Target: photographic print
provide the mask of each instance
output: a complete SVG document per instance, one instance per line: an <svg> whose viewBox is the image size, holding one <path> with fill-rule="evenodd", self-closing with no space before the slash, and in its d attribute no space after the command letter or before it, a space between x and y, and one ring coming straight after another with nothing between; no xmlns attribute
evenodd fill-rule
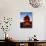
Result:
<svg viewBox="0 0 46 46"><path fill-rule="evenodd" d="M32 12L20 12L20 27L23 28L32 28Z"/></svg>

